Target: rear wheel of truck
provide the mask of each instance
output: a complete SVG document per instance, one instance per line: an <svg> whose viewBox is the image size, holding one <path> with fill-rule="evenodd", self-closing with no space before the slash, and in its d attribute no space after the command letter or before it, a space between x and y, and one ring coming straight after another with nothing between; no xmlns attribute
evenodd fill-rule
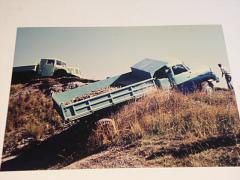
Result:
<svg viewBox="0 0 240 180"><path fill-rule="evenodd" d="M53 77L57 77L55 78L61 77L68 76L68 74L65 70L61 69L60 69L56 71L55 71L53 75Z"/></svg>
<svg viewBox="0 0 240 180"><path fill-rule="evenodd" d="M101 149L103 149L109 146L113 141L117 134L116 124L115 124L114 120L110 119L101 119L95 123L96 127L95 128L90 135L88 141L87 148L89 152L92 152L97 151Z"/></svg>
<svg viewBox="0 0 240 180"><path fill-rule="evenodd" d="M214 90L214 86L212 82L208 81L205 81L201 83L201 89L199 89L203 92L207 93L208 94L212 94L213 90Z"/></svg>

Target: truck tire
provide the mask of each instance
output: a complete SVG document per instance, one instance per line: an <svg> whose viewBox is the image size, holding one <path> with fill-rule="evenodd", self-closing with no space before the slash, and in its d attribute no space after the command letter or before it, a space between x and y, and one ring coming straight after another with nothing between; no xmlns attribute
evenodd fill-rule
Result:
<svg viewBox="0 0 240 180"><path fill-rule="evenodd" d="M206 93L210 95L211 95L214 89L214 86L212 82L208 81L205 81L201 83L201 90L200 88L201 91Z"/></svg>
<svg viewBox="0 0 240 180"><path fill-rule="evenodd" d="M61 69L60 69L56 71L55 71L53 75L53 77L57 77L55 78L61 77L68 76L68 74L65 70Z"/></svg>
<svg viewBox="0 0 240 180"><path fill-rule="evenodd" d="M113 142L114 138L117 134L116 124L115 124L114 120L105 118L100 120L95 123L96 127L95 128L89 136L87 146L88 152L92 152L97 151L101 149L105 149L107 147Z"/></svg>
<svg viewBox="0 0 240 180"><path fill-rule="evenodd" d="M117 132L116 127L115 121L111 119L105 118L104 119L100 119L100 120L96 122L97 128L103 128L108 131L112 131L110 132L114 135L116 135Z"/></svg>

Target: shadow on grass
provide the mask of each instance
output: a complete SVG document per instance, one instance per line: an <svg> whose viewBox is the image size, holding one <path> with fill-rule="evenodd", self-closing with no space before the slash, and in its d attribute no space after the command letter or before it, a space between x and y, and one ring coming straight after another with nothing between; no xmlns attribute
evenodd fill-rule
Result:
<svg viewBox="0 0 240 180"><path fill-rule="evenodd" d="M211 149L219 148L220 147L235 146L235 145L240 143L240 134L235 135L229 134L231 135L225 135L221 136L213 137L203 140L201 140L187 144L182 144L178 147L175 147L163 148L156 152L154 152L149 156L145 159L147 160L150 160L167 155L171 155L176 158L182 158L187 156L191 154L194 154Z"/></svg>
<svg viewBox="0 0 240 180"><path fill-rule="evenodd" d="M112 113L118 110L123 104L121 105L103 110L95 114L82 119L77 123L68 129L41 142L38 141L31 144L27 147L21 150L16 158L6 161L1 164L1 171L32 170L47 169L51 168L54 169L58 169L83 158L90 155L86 147L88 138L92 129L95 127L95 121L108 116ZM99 149L96 151L90 154L97 153L103 149Z"/></svg>

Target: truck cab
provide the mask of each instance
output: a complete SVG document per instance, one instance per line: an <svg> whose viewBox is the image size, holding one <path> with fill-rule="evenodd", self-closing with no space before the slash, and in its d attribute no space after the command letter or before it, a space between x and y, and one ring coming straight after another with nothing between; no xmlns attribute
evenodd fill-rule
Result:
<svg viewBox="0 0 240 180"><path fill-rule="evenodd" d="M210 82L214 81L219 82L219 78L209 69L205 68L206 69L201 69L197 71L192 70L182 62L173 62L175 63L170 63L161 68L157 71L155 72L154 76L157 80L159 85L164 89L168 89L174 86L178 89L184 92L193 92L197 90L197 89L201 89L201 84L204 82L212 83Z"/></svg>
<svg viewBox="0 0 240 180"><path fill-rule="evenodd" d="M174 87L175 88L185 93L186 92L193 92L199 89L201 89L203 81L204 82L209 82L207 83L213 85L212 81L214 81L218 82L219 80L217 76L209 69L211 68L198 69L197 71L193 70L192 70L182 62L179 61L169 62L162 61L151 59L146 58L131 67L133 75L143 80L146 79L151 78L155 78L156 85L163 89L169 89Z"/></svg>
<svg viewBox="0 0 240 180"><path fill-rule="evenodd" d="M45 59L41 59L40 63L38 64L37 73L38 75L43 77L46 76L55 76L57 77L71 75L78 76L78 77L80 76L80 72L79 68L71 67L67 67L65 62L61 60L57 59L49 58Z"/></svg>

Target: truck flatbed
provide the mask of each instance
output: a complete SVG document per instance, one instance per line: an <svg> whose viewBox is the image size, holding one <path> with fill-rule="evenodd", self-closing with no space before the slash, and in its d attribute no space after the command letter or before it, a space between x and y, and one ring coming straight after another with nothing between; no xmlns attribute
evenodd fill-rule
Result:
<svg viewBox="0 0 240 180"><path fill-rule="evenodd" d="M61 101L60 101L59 94L61 97L62 93L58 94L53 94L53 99L55 103L59 105L59 107L60 113L63 119L69 121L78 119L82 117L87 116L93 113L102 109L122 103L132 99L142 97L151 87L155 87L155 83L153 78L149 78L151 79L144 80L127 86L122 87L110 92L105 93L89 98L76 102L65 105L65 103ZM88 85L87 86L78 88L77 87L78 91L85 90ZM68 96L68 94L67 93L71 94L71 91L64 92L64 96ZM90 84L93 88L93 84ZM66 100L70 102L70 99Z"/></svg>
<svg viewBox="0 0 240 180"><path fill-rule="evenodd" d="M24 72L35 72L37 67L37 65L29 65L27 66L23 66L13 67L13 72L19 73Z"/></svg>

